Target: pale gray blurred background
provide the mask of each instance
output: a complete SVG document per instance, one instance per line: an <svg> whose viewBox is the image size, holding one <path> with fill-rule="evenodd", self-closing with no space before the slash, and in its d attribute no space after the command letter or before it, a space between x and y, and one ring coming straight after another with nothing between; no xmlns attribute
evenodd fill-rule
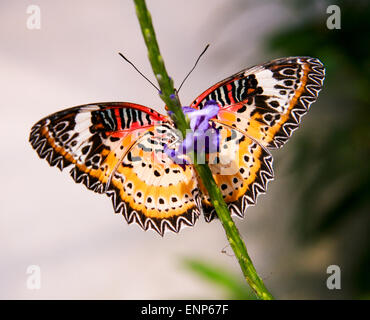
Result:
<svg viewBox="0 0 370 320"><path fill-rule="evenodd" d="M164 238L151 231L145 232L135 225L128 226L121 215L114 215L110 198L89 191L39 158L28 142L29 131L32 125L41 118L64 108L82 104L105 101L128 101L152 107L163 113L163 104L154 89L117 55L120 50L149 78L154 79L148 60L132 0L91 1L38 1L8 0L0 3L0 58L1 126L0 247L0 299L135 299L226 298L222 290L198 277L185 268L182 262L185 257L200 258L233 273L243 281L236 259L221 252L227 244L223 229L218 221L208 224L201 218L194 228L186 228L179 234L166 234ZM161 50L169 73L177 87L207 43L212 45L183 88L180 97L183 104L187 105L200 93L216 82L246 67L278 57L260 47L265 35L284 23L297 19L292 11L277 1L233 1L218 0L196 1L147 0L147 4L151 12ZM287 221L292 214L285 204L291 198L283 191L289 170L288 165L290 144L273 154L281 163L275 171L276 180L269 185L268 194L260 197L257 207L250 208L245 220L236 220L257 269L269 289L279 298L316 298L319 290L326 290L326 267L337 262L332 255L334 243L329 238L302 251L294 243ZM27 277L26 270L29 265L38 265L41 269L41 290L29 290L26 286ZM32 4L38 5L41 10L41 30L27 30L27 7ZM235 10L239 5L248 3L249 8L241 11ZM320 281L310 281L311 274L319 274ZM301 130L310 129L309 117L306 123ZM225 250L231 255L231 248Z"/></svg>

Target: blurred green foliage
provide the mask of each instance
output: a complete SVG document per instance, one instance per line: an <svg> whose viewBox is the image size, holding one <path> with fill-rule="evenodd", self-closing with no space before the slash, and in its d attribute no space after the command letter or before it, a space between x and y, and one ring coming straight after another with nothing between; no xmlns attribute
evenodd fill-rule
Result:
<svg viewBox="0 0 370 320"><path fill-rule="evenodd" d="M296 136L291 150L293 158L290 168L290 186L287 191L292 199L291 204L295 219L291 227L302 249L326 237L333 239L336 244L335 260L340 262L345 290L341 290L341 298L369 298L370 292L370 128L370 2L366 0L341 0L333 1L319 0L313 1L292 0L279 2L284 6L292 10L298 22L286 24L269 35L266 41L266 51L276 56L311 56L319 58L326 67L326 78L318 102L313 105L315 111L310 113L310 120L315 130L304 130ZM250 299L248 293L244 294L235 277L230 275L224 270L196 260L189 260L185 263L192 271L226 290L226 296L241 299ZM341 13L341 28L332 30L327 28L326 21L330 15L325 9L332 4L339 6ZM248 10L248 1L238 1L238 15L243 10ZM328 290L324 288L327 295Z"/></svg>
<svg viewBox="0 0 370 320"><path fill-rule="evenodd" d="M222 289L224 293L226 298L236 300L255 300L256 297L249 287L245 283L240 281L240 276L232 274L233 273L227 271L223 268L209 263L201 260L201 259L188 258L183 260L183 265L192 272L208 282L213 285L218 287Z"/></svg>
<svg viewBox="0 0 370 320"><path fill-rule="evenodd" d="M296 233L304 243L318 241L320 237L329 236L340 242L343 238L343 233L352 233L350 244L343 245L337 255L342 258L347 269L347 283L351 284L351 294L347 291L347 298L362 298L370 293L370 237L369 233L370 219L370 73L370 8L369 1L354 1L344 0L332 2L324 1L290 1L299 19L300 23L275 32L268 39L268 49L288 55L307 55L320 58L326 67L327 76L319 100L320 112L313 113L314 121L322 126L319 136L306 130L302 132L295 143L292 171L292 187L299 198L297 202L295 227ZM336 4L341 9L341 29L328 30L325 22L329 15L324 9L330 4ZM350 227L356 220L361 221L362 227L354 229ZM300 181L299 194L295 182Z"/></svg>

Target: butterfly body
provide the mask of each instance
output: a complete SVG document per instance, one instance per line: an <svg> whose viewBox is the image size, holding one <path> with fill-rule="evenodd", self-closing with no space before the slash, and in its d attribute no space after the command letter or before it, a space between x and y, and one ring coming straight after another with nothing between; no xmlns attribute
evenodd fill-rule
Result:
<svg viewBox="0 0 370 320"><path fill-rule="evenodd" d="M137 222L144 230L153 229L162 235L167 230L177 232L184 226L192 226L202 212L208 222L217 216L203 185L199 179L188 155L184 155L186 165L178 164L164 152L165 147L177 149L182 139L171 118L143 106L125 102L106 102L79 106L55 113L41 120L33 126L29 140L40 157L62 170L71 166L70 174L75 181L98 193L104 193L111 197L115 212L122 213L128 223ZM268 182L273 178L272 157L268 149L281 147L289 138L310 106L316 99L324 78L324 68L319 60L306 57L294 57L280 59L242 71L214 85L194 100L190 107L201 111L209 101L214 101L220 109L216 116L209 120L210 124L220 135L219 151L207 154L206 160L232 214L243 217L248 206L255 204L258 194L265 192Z"/></svg>

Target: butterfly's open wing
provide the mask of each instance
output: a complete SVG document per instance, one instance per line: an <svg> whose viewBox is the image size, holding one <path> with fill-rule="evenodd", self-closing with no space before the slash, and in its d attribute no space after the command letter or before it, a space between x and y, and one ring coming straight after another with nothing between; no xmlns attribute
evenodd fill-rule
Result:
<svg viewBox="0 0 370 320"><path fill-rule="evenodd" d="M206 102L214 99L221 107L215 121L222 134L220 155L225 159L230 158L230 164L210 164L210 168L232 214L243 217L247 207L255 204L258 194L265 192L268 181L273 178L272 157L266 148L279 148L288 140L294 130L298 128L301 118L308 110L311 104L316 101L318 94L321 89L325 73L322 63L318 59L307 57L292 57L274 60L268 63L244 70L218 83L207 90L192 103L191 107L202 109ZM203 196L203 202L206 220L211 221L216 215L207 196ZM202 185L203 194L207 194ZM234 171L226 170L234 167Z"/></svg>
<svg viewBox="0 0 370 320"><path fill-rule="evenodd" d="M91 190L111 196L115 212L121 212L129 223L136 222L145 230L152 228L162 235L167 229L178 232L182 226L194 224L200 213L200 199L193 166L181 166L175 163L163 152L164 146L175 142L179 137L167 118L151 109L136 104L116 102L92 104L75 107L53 114L41 120L33 126L30 136L30 142L41 158L45 158L51 166L56 166L62 170L66 167L71 166L70 174L77 183L82 183Z"/></svg>
<svg viewBox="0 0 370 320"><path fill-rule="evenodd" d="M256 140L262 145L269 148L279 148L288 140L294 130L298 128L301 118L308 110L311 104L316 101L318 94L321 89L325 74L322 63L318 59L307 57L292 57L274 60L265 64L246 69L218 83L207 90L194 101L191 106L201 109L207 100L216 100L222 108L219 113L217 119L229 125L244 131L249 136Z"/></svg>
<svg viewBox="0 0 370 320"><path fill-rule="evenodd" d="M231 213L233 215L243 218L248 207L255 204L259 193L265 193L268 182L273 179L272 156L268 150L256 141L240 131L234 128L214 120L214 126L218 131L220 135L220 149L218 153L209 153L208 163L215 180L221 191ZM200 186L203 196L202 200L204 215L207 223L217 217L215 210L212 205L203 184L199 181Z"/></svg>

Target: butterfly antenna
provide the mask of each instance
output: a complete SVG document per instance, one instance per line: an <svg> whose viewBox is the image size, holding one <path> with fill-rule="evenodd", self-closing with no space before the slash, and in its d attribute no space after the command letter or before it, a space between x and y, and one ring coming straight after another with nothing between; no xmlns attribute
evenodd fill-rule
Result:
<svg viewBox="0 0 370 320"><path fill-rule="evenodd" d="M126 58L123 54L119 52L119 55L135 69L141 76L145 79L158 91L160 91L160 89L151 81L139 70L138 69L131 61Z"/></svg>
<svg viewBox="0 0 370 320"><path fill-rule="evenodd" d="M204 54L210 45L208 43L202 52L197 59L194 66L193 67L190 71L186 76L179 87L180 88L176 91L179 92L182 86L186 80L190 75L192 72L196 67L200 59Z"/></svg>

